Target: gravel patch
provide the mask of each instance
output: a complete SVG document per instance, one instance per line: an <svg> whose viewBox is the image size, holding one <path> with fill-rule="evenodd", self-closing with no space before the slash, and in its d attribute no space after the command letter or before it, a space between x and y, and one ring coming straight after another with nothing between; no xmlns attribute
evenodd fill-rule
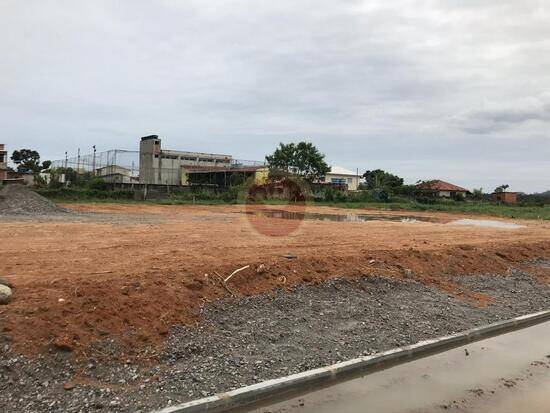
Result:
<svg viewBox="0 0 550 413"><path fill-rule="evenodd" d="M0 215L14 215L31 216L54 215L67 213L68 212L58 207L51 201L22 185L18 184L11 184L0 189Z"/></svg>
<svg viewBox="0 0 550 413"><path fill-rule="evenodd" d="M454 281L467 288L495 296L496 302L484 308L477 308L412 280L402 281L378 277L370 277L355 281L333 280L314 286L298 286L291 293L280 291L269 294L210 304L203 308L204 322L195 328L175 326L164 347L156 356L159 362L150 367L134 365L130 361L105 363L92 358L83 363L74 362L69 353L56 352L32 360L12 354L8 343L0 344L4 350L0 360L0 411L35 412L144 412L223 391L369 354L548 308L550 301L550 287L539 283L526 273L514 270L504 275L490 274L475 276L454 277ZM117 355L116 342L107 340L102 344L101 353Z"/></svg>
<svg viewBox="0 0 550 413"><path fill-rule="evenodd" d="M534 259L527 262L531 264L533 264L532 265L547 269L550 269L550 259L546 258L536 258L538 259Z"/></svg>

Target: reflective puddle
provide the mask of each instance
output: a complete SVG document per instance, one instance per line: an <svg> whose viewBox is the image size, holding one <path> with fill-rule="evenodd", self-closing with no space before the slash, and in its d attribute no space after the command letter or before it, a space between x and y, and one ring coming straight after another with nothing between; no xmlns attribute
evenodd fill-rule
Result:
<svg viewBox="0 0 550 413"><path fill-rule="evenodd" d="M396 215L376 214L332 214L305 212L288 211L284 210L268 209L264 210L248 211L243 212L250 215L272 218L295 220L311 220L320 221L343 222L358 222L381 221L404 222L426 222L445 223L446 221L433 217Z"/></svg>
<svg viewBox="0 0 550 413"><path fill-rule="evenodd" d="M391 368L329 387L319 389L308 394L251 411L253 413L441 413L446 411L468 413L550 413L550 321L529 328L501 335Z"/></svg>
<svg viewBox="0 0 550 413"><path fill-rule="evenodd" d="M291 211L275 209L266 209L249 211L251 210L240 212L250 215L262 217L292 220L308 220L338 222L358 222L385 221L411 223L416 222L425 222L456 225L462 225L506 229L515 229L524 228L524 226L506 222L494 220L474 219L467 219L451 220L434 217L409 215L373 214L358 214L354 213L346 214L335 214Z"/></svg>

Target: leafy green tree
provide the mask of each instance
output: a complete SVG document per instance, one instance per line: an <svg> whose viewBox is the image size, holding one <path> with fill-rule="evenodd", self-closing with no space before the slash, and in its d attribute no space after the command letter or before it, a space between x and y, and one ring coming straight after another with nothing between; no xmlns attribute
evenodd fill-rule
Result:
<svg viewBox="0 0 550 413"><path fill-rule="evenodd" d="M312 143L306 142L300 142L297 144L293 143L287 144L280 143L272 155L265 156L269 167L271 178L290 174L299 176L307 182L312 182L324 178L330 170L330 168L324 159L325 155L320 152Z"/></svg>
<svg viewBox="0 0 550 413"><path fill-rule="evenodd" d="M362 175L365 179L365 185L366 189L371 190L384 190L392 192L398 188L403 187L404 179L383 170L378 169L376 170L368 170Z"/></svg>
<svg viewBox="0 0 550 413"><path fill-rule="evenodd" d="M472 191L472 193L471 198L474 200L480 201L484 199L483 188L474 188Z"/></svg>
<svg viewBox="0 0 550 413"><path fill-rule="evenodd" d="M45 160L47 161L43 161L41 169L44 170L46 170L50 168L52 164L53 163L49 160Z"/></svg>
<svg viewBox="0 0 550 413"><path fill-rule="evenodd" d="M41 166L40 161L40 156L38 152L34 150L26 149L22 149L13 151L11 158L13 162L17 165L17 171L22 173L25 172L30 172L37 173L44 169L48 169L51 165L51 161L45 161Z"/></svg>
<svg viewBox="0 0 550 413"><path fill-rule="evenodd" d="M495 188L494 192L496 192L500 193L501 192L505 192L509 187L508 183L503 185L498 186L500 187Z"/></svg>

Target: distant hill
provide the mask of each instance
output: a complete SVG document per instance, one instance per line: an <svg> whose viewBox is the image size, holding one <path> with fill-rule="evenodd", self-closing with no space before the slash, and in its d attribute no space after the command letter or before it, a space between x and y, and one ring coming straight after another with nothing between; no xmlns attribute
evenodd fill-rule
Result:
<svg viewBox="0 0 550 413"><path fill-rule="evenodd" d="M538 193L527 194L523 194L525 193L518 194L518 198L522 201L529 201L538 202L546 204L550 204L550 190L547 191Z"/></svg>

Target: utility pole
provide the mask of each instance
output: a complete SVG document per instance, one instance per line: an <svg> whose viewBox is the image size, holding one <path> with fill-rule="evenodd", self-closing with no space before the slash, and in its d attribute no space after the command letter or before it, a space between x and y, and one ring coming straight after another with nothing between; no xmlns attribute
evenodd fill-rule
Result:
<svg viewBox="0 0 550 413"><path fill-rule="evenodd" d="M77 168L75 176L75 180L78 181L78 177L80 173L80 148L78 148L77 153Z"/></svg>
<svg viewBox="0 0 550 413"><path fill-rule="evenodd" d="M93 145L93 154L92 171L92 175L95 175L96 165L96 145Z"/></svg>
<svg viewBox="0 0 550 413"><path fill-rule="evenodd" d="M64 177L64 184L67 189L68 186L68 175L67 171L68 167L68 153L69 152L65 151L65 160Z"/></svg>

